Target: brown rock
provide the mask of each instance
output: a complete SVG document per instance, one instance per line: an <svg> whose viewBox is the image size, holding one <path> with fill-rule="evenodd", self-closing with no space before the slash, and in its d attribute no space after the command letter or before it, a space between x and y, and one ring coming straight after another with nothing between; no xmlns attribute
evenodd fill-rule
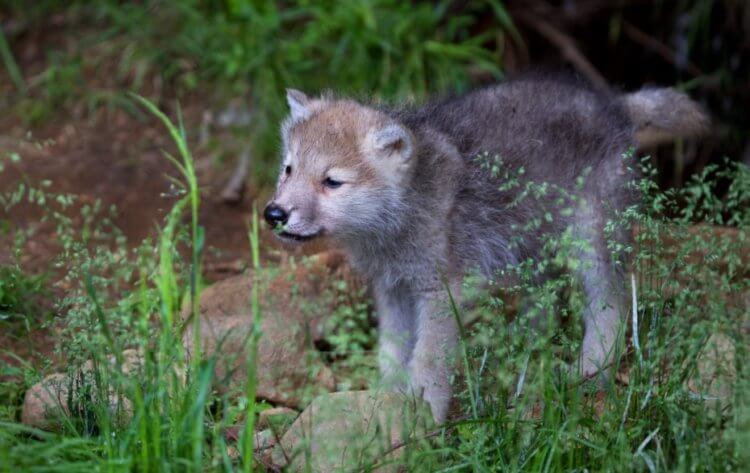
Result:
<svg viewBox="0 0 750 473"><path fill-rule="evenodd" d="M254 440L253 447L256 455L261 454L265 451L275 446L276 442L276 436L271 429L262 430L254 432ZM227 446L227 454L230 458L235 460L240 458L240 450L236 444L231 444ZM239 430L236 437L232 439L232 442L239 440Z"/></svg>
<svg viewBox="0 0 750 473"><path fill-rule="evenodd" d="M658 232L649 232L636 225L632 230L638 244L645 248L659 248L656 254L659 259L679 265L676 270L670 273L670 280L666 281L659 277L645 277L643 283L652 290L658 290L665 297L673 297L686 290L696 287L717 287L713 272L726 275L731 266L736 282L750 277L750 233L736 228L700 224L687 227L674 225L665 225L660 227ZM747 292L727 291L721 289L721 297L729 307L748 310ZM679 270L687 265L699 265L707 270L696 273ZM702 303L708 303L704 295Z"/></svg>
<svg viewBox="0 0 750 473"><path fill-rule="evenodd" d="M126 376L137 376L143 367L144 361L142 352L140 350L132 349L127 349L122 352L122 367L121 365L122 374Z"/></svg>
<svg viewBox="0 0 750 473"><path fill-rule="evenodd" d="M355 280L346 266L343 256L337 253L325 253L301 260L297 263L288 262L277 268L262 271L256 277L252 274L233 277L212 285L202 293L200 305L202 351L204 356L217 356L215 377L217 389L223 392L243 390L247 379L246 363L248 340L252 325L251 296L252 284L258 284L261 314L261 334L257 347L256 375L257 379L256 396L274 403L294 407L299 406L321 392L334 390L336 385L334 376L329 368L322 363L313 343L322 337L322 321L334 308L337 302L330 291L331 281L341 278ZM185 332L185 347L190 352L193 337L191 325ZM190 312L189 306L182 315L186 317Z"/></svg>
<svg viewBox="0 0 750 473"><path fill-rule="evenodd" d="M331 369L322 363L312 343L322 337L322 321L335 307L338 302L330 292L331 281L344 279L353 287L359 283L349 270L342 255L330 252L303 259L298 264L288 260L279 268L259 275L262 334L257 346L257 397L279 404L297 406L321 392L335 390L336 381ZM224 392L237 392L244 389L246 382L246 345L252 322L250 303L251 285L254 279L252 275L233 277L207 288L202 294L200 307L202 353L206 356L217 356L215 383L217 389ZM22 420L25 424L42 429L59 429L64 419L79 409L76 398L80 384L89 384L93 363L85 363L79 376L72 377L59 373L48 376L27 391L22 410ZM121 371L124 376L137 377L143 363L143 356L138 350L128 349L123 352ZM110 405L119 422L126 422L132 415L131 403L114 393L110 395ZM185 332L185 347L189 352L192 346L192 325ZM115 357L109 358L110 369L115 367ZM190 308L186 308L182 316L188 316Z"/></svg>
<svg viewBox="0 0 750 473"><path fill-rule="evenodd" d="M730 404L732 400L734 387L737 380L735 365L736 350L734 340L726 335L719 333L711 335L697 360L696 375L688 381L688 388L697 399L701 399L710 404L717 405L724 407Z"/></svg>
<svg viewBox="0 0 750 473"><path fill-rule="evenodd" d="M402 450L405 441L424 434L433 420L426 405L399 394L373 391L350 391L323 395L315 399L300 415L274 448L271 457L273 464L294 471L328 472L333 471L359 471L376 465L388 459L388 469L396 470L397 466L393 461L397 450Z"/></svg>
<svg viewBox="0 0 750 473"><path fill-rule="evenodd" d="M289 425L295 420L299 413L295 410L285 407L275 407L264 410L259 413L259 417L255 428L261 430L271 428L274 432L284 432Z"/></svg>
<svg viewBox="0 0 750 473"><path fill-rule="evenodd" d="M92 409L81 398L82 384L91 384L87 371L82 371L80 376L71 377L62 373L51 374L33 386L26 392L22 409L21 422L29 426L41 429L54 431L61 430L67 420L73 412L77 416L82 415L81 410ZM133 409L131 401L112 392L109 396L109 408L111 417L117 425L125 425L132 417Z"/></svg>
<svg viewBox="0 0 750 473"><path fill-rule="evenodd" d="M66 417L70 416L70 411L68 407L68 398L70 382L67 376L61 373L57 373L48 376L33 386L26 392L22 409L21 422L29 426L47 430L59 428Z"/></svg>

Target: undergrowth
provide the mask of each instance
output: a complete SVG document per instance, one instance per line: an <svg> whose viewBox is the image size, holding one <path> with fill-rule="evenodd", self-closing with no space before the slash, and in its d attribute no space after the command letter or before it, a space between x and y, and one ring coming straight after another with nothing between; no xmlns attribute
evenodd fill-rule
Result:
<svg viewBox="0 0 750 473"><path fill-rule="evenodd" d="M252 388L253 369L249 371L245 410L234 407L224 410L225 419L213 419L209 407L222 401L211 398L215 360L201 358L199 318L180 316L183 304L194 307L200 296L200 266L203 232L197 221L199 198L192 159L181 126L175 126L147 100L136 97L139 102L162 121L177 145L180 159L167 155L185 180L174 182L183 190L182 196L174 205L155 244L145 242L132 253L121 245L122 239L102 236L101 219L93 230L85 225L82 231L53 206L49 213L64 236L61 257L70 267L61 281L71 283L71 290L62 302L67 314L61 353L68 363L67 380L60 385L59 408L68 413L59 425L60 434L51 434L8 421L2 422L0 432L0 467L5 471L30 471L48 467L61 471L87 469L159 471L174 469L199 470L231 464L220 428L211 428L216 420L235 424L237 416L252 417L256 400ZM3 197L6 210L26 198L41 205L52 196L23 184ZM244 436L240 465L244 471L252 470L253 461L252 436ZM194 343L182 343L185 326L192 323L196 326ZM54 200L65 208L76 201L71 196L55 196ZM190 257L184 262L179 251L179 244L188 245ZM80 211L85 216L97 215L96 210L84 205ZM186 212L190 217L187 229L183 228L182 217ZM252 255L258 271L258 254L256 250ZM250 237L257 242L256 224ZM98 236L106 240L101 244L92 241Z"/></svg>

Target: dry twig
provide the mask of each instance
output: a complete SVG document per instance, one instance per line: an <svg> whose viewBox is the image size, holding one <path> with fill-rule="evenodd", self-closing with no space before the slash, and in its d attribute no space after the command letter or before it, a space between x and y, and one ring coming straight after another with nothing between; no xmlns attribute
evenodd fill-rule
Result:
<svg viewBox="0 0 750 473"><path fill-rule="evenodd" d="M519 20L526 23L546 39L557 46L560 50L564 58L569 62L595 86L602 89L608 89L608 83L593 65L580 51L576 44L574 39L556 28L545 20L537 16L531 14L519 12L517 16Z"/></svg>
<svg viewBox="0 0 750 473"><path fill-rule="evenodd" d="M664 60L678 68L683 68L693 75L698 76L704 75L703 71L689 60L684 65L679 63L677 59L677 53L670 48L651 36L637 28L626 20L622 25L623 31L630 39L663 58Z"/></svg>
<svg viewBox="0 0 750 473"><path fill-rule="evenodd" d="M231 204L236 204L241 201L245 191L246 181L250 160L250 154L249 149L245 148L240 154L237 164L229 181L228 181L221 194L221 198L223 202Z"/></svg>

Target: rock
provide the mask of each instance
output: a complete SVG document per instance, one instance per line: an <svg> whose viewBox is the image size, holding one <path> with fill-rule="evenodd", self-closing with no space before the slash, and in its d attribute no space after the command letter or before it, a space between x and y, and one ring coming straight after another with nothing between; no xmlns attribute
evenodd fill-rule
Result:
<svg viewBox="0 0 750 473"><path fill-rule="evenodd" d="M297 411L286 407L275 407L264 410L259 413L259 417L256 425L256 429L272 429L273 431L278 433L283 432L290 426L299 414Z"/></svg>
<svg viewBox="0 0 750 473"><path fill-rule="evenodd" d="M67 399L69 392L70 381L67 376L61 373L56 373L46 377L40 382L34 385L26 392L22 409L21 422L26 425L46 430L55 430L61 426L64 418L70 416Z"/></svg>
<svg viewBox="0 0 750 473"><path fill-rule="evenodd" d="M263 452L275 446L277 437L273 431L269 429L258 431L254 432L254 444L253 444L255 455L262 455ZM227 454L230 458L235 460L240 458L241 456L239 445L236 444L240 437L241 427L239 427L235 438L230 439L233 443L227 446Z"/></svg>
<svg viewBox="0 0 750 473"><path fill-rule="evenodd" d="M120 358L121 362L122 360L121 373L125 376L137 376L143 366L144 361L142 351L137 349L124 349ZM81 365L81 372L85 374L91 373L94 368L94 363L90 360ZM113 355L108 357L109 368L114 370L116 365L117 360Z"/></svg>
<svg viewBox="0 0 750 473"><path fill-rule="evenodd" d="M51 374L38 383L34 385L26 392L22 409L21 420L23 424L45 430L57 431L62 429L67 419L73 415L77 418L89 418L89 414L93 408L89 404L88 396L84 395L87 386L92 386L92 381L88 371L82 370L79 376L71 377L62 373ZM109 396L109 408L111 418L115 424L120 426L124 425L132 418L133 408L132 403L127 399L113 392Z"/></svg>
<svg viewBox="0 0 750 473"><path fill-rule="evenodd" d="M122 352L122 374L126 376L136 376L141 370L143 368L144 362L143 354L141 350L133 349L127 349Z"/></svg>
<svg viewBox="0 0 750 473"><path fill-rule="evenodd" d="M258 342L256 370L257 381L256 396L276 404L294 407L300 406L317 394L335 389L336 381L330 369L324 365L313 343L322 337L322 320L334 309L337 302L329 290L332 280L343 277L351 277L341 255L337 253L325 253L308 258L297 264L287 263L276 269L264 271L258 278L261 315L261 336ZM237 392L244 389L247 377L246 362L248 337L252 326L252 315L250 301L252 285L255 279L252 274L229 278L209 287L202 293L200 305L202 351L204 356L216 356L215 384L219 391L227 393ZM184 341L186 349L190 351L193 343L192 324L185 332ZM191 312L188 306L182 314L186 318Z"/></svg>
<svg viewBox="0 0 750 473"><path fill-rule="evenodd" d="M254 450L259 451L265 450L271 448L275 446L277 442L277 436L272 429L263 429L265 430L256 431L254 441Z"/></svg>
<svg viewBox="0 0 750 473"><path fill-rule="evenodd" d="M388 459L390 468L397 466L392 461L396 459L405 441L424 434L433 421L427 405L400 394L374 391L350 391L319 396L304 410L274 448L270 459L273 464L291 471L307 471L320 472L365 470Z"/></svg>
<svg viewBox="0 0 750 473"><path fill-rule="evenodd" d="M696 375L688 381L688 388L697 399L701 399L711 404L717 403L722 407L727 406L732 400L734 386L737 380L735 365L735 358L736 354L735 343L730 337L720 333L715 333L710 336L703 350L697 360Z"/></svg>
<svg viewBox="0 0 750 473"><path fill-rule="evenodd" d="M338 303L331 291L332 281L344 279L352 288L359 284L346 265L342 254L329 252L303 259L295 264L293 260L284 262L280 267L264 271L259 279L262 319L257 361L257 397L280 405L299 406L319 393L335 390L336 380L330 368L322 363L313 342L323 339L322 322ZM229 278L206 289L202 295L200 307L202 353L206 356L216 356L215 387L220 392L230 393L244 391L246 380L246 341L251 325L250 290L254 277L245 275ZM78 399L81 386L91 385L92 362L86 362L77 377L59 373L51 375L29 389L25 396L21 420L29 426L54 430L61 428L66 417L86 417L88 408ZM137 349L123 350L121 371L124 376L137 378L143 365L143 355ZM132 403L113 392L110 396L110 407L118 422L126 422L132 415ZM185 332L184 345L189 353L193 342L191 324ZM116 357L108 357L109 368L114 369ZM177 375L184 380L186 374L181 370ZM191 312L187 306L183 318Z"/></svg>

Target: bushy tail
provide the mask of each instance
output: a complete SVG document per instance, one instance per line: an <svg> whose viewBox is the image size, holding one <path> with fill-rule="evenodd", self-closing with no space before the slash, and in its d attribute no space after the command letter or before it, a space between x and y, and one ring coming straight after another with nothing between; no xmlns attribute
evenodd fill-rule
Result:
<svg viewBox="0 0 750 473"><path fill-rule="evenodd" d="M636 140L639 148L648 147L671 141L678 137L693 137L705 135L709 131L710 125L710 119L701 106L692 100L684 93L671 88L644 88L637 92L624 95L624 104L628 115L636 128Z"/></svg>

